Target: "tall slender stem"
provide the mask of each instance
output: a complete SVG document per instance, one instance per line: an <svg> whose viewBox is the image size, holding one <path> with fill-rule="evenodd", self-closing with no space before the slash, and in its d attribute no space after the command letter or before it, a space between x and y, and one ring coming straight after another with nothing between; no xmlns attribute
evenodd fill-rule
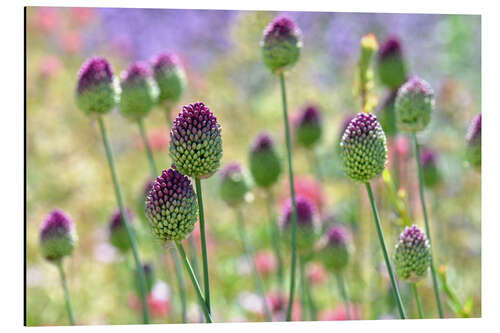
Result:
<svg viewBox="0 0 500 333"><path fill-rule="evenodd" d="M143 311L143 321L145 324L149 324L149 315L146 296L146 282L141 262L139 256L135 236L130 225L124 206L114 162L113 156L104 123L102 117L98 117L98 120L103 141L111 174L116 198L124 224L131 247L139 279L140 291L140 295Z"/></svg>
<svg viewBox="0 0 500 333"><path fill-rule="evenodd" d="M423 309L420 298L418 294L417 288L415 283L411 283L410 286L415 299L418 311L419 317L421 319L425 318L424 317Z"/></svg>
<svg viewBox="0 0 500 333"><path fill-rule="evenodd" d="M308 309L307 302L306 280L305 271L305 263L303 259L304 258L299 258L299 268L300 286L300 290L301 312L301 317L302 321L306 321L308 318L307 314L310 309Z"/></svg>
<svg viewBox="0 0 500 333"><path fill-rule="evenodd" d="M384 258L390 278L394 295L398 308L401 319L406 319L406 314L403 305L399 290L392 267L388 254L383 234L379 217L377 209L375 203L370 183L365 183L365 184L369 197L375 221L377 231Z"/></svg>
<svg viewBox="0 0 500 333"><path fill-rule="evenodd" d="M62 260L57 260L56 265L59 271L62 285L64 293L66 306L70 322L71 325L75 325L75 323L73 311L72 306L68 289L65 275L64 270L62 266Z"/></svg>
<svg viewBox="0 0 500 333"><path fill-rule="evenodd" d="M188 239L190 258L192 265L193 270L196 278L198 281L200 278L200 274L198 261L198 257L196 249L196 245L193 237L192 236L188 238ZM200 307L200 321L203 321L203 311Z"/></svg>
<svg viewBox="0 0 500 333"><path fill-rule="evenodd" d="M246 233L244 220L242 212L240 208L237 208L236 211L238 223L238 229L240 236L242 242L245 250L245 255L251 267L254 280L255 286L262 299L264 312L267 320L272 322L272 315L270 310L266 299L265 294L263 283L256 266L254 259L254 252Z"/></svg>
<svg viewBox="0 0 500 333"><path fill-rule="evenodd" d="M273 205L274 203L274 199L273 194L271 188L266 190L267 197L266 204L268 212L269 224L272 244L275 254L277 261L278 284L280 288L282 288L284 279L283 266L281 251L280 246L280 239L279 230L276 217L275 217Z"/></svg>
<svg viewBox="0 0 500 333"><path fill-rule="evenodd" d="M201 184L201 180L195 177L196 191L197 196L199 212L200 230L202 250L203 270L204 283L203 281L205 299L207 306L208 310L211 311L210 302L209 272L208 269L208 255L206 243L206 237L205 224L203 204Z"/></svg>
<svg viewBox="0 0 500 333"><path fill-rule="evenodd" d="M336 272L336 278L338 286L339 291L344 302L346 314L347 319L350 320L352 319L350 308L349 300L346 286L343 274L342 272Z"/></svg>
<svg viewBox="0 0 500 333"><path fill-rule="evenodd" d="M138 120L138 124L143 142L144 145L146 149L147 156L149 163L153 179L157 177L158 175L158 170L155 162L153 153L147 137L143 119L142 118Z"/></svg>
<svg viewBox="0 0 500 333"><path fill-rule="evenodd" d="M296 208L295 193L292 160L292 149L291 144L289 124L287 110L286 90L284 74L281 71L280 76L281 93L283 109L283 114L287 151L287 156L289 176L289 182L292 205L291 224L291 259L290 282L290 287L286 320L291 322L291 317L294 298L295 286L295 277L297 257L296 248L296 231L297 227L296 218Z"/></svg>
<svg viewBox="0 0 500 333"><path fill-rule="evenodd" d="M429 243L431 247L431 264L430 264L434 290L437 305L440 318L443 318L443 313L439 291L435 268L434 265L434 256L432 252L433 248L432 246L429 222L425 200L423 184L423 177L422 168L420 162L419 144L416 135L416 133L412 133L412 137L414 145L415 153L415 157L418 170L419 191L420 195L420 199L422 207L424 217L425 225L426 232Z"/></svg>
<svg viewBox="0 0 500 333"><path fill-rule="evenodd" d="M201 307L204 313L206 321L210 323L214 322L212 320L210 311L202 294L200 286L195 276L182 244L180 241L176 241L175 243L179 253L184 263L186 269L191 280L199 301Z"/></svg>

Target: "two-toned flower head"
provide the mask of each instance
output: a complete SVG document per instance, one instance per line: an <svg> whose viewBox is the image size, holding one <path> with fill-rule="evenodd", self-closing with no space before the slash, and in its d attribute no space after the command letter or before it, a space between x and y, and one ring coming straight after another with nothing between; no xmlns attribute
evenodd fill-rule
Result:
<svg viewBox="0 0 500 333"><path fill-rule="evenodd" d="M434 93L430 85L425 81L416 76L413 76L399 88L395 103L396 122L399 129L405 132L415 133L425 129L429 123L435 107L435 102Z"/></svg>
<svg viewBox="0 0 500 333"><path fill-rule="evenodd" d="M466 138L467 142L467 158L470 164L475 167L480 169L481 167L481 112L474 117L474 118L469 126Z"/></svg>
<svg viewBox="0 0 500 333"><path fill-rule="evenodd" d="M223 151L222 147L221 128L215 116L203 102L185 105L174 121L170 134L170 141L169 154L180 173L192 177L201 179L209 177L216 172L219 167Z"/></svg>
<svg viewBox="0 0 500 333"><path fill-rule="evenodd" d="M127 252L131 247L124 221L120 212L120 210L116 210L112 215L109 222L109 240L111 244L123 253ZM125 213L129 222L133 221L133 214L130 209L126 208Z"/></svg>
<svg viewBox="0 0 500 333"><path fill-rule="evenodd" d="M384 85L393 90L397 89L401 85L405 82L407 75L406 63L404 59L400 40L396 37L392 36L385 41L380 47L377 58L377 68L380 80Z"/></svg>
<svg viewBox="0 0 500 333"><path fill-rule="evenodd" d="M146 289L147 293L151 292L152 291L155 280L154 268L152 264L153 263L144 263L142 266L146 284ZM137 294L140 294L141 291L139 275L137 269L137 267L134 271L134 286Z"/></svg>
<svg viewBox="0 0 500 333"><path fill-rule="evenodd" d="M343 269L347 266L349 259L350 234L345 227L339 224L334 224L329 227L319 243L318 251L321 253L320 257L327 269L334 271L339 271Z"/></svg>
<svg viewBox="0 0 500 333"><path fill-rule="evenodd" d="M92 113L103 114L109 112L117 103L119 99L119 86L114 78L111 66L107 60L101 57L94 57L87 60L81 67L78 74L78 80L76 92L77 105L84 113L88 115Z"/></svg>
<svg viewBox="0 0 500 333"><path fill-rule="evenodd" d="M322 118L321 111L318 106L312 105L308 105L301 110L300 110L297 118L295 122L295 131L296 141L301 145L307 148L310 148L317 144L321 138L322 132Z"/></svg>
<svg viewBox="0 0 500 333"><path fill-rule="evenodd" d="M345 131L340 144L345 173L352 179L364 183L368 182L381 174L385 167L387 159L387 153L386 138L381 126L373 114L360 113L350 121Z"/></svg>
<svg viewBox="0 0 500 333"><path fill-rule="evenodd" d="M396 245L394 259L395 268L397 273L400 278L409 282L412 283L418 282L426 273L431 263L431 254L430 245L424 232L414 224L410 227L406 227L404 231L400 234L399 239Z"/></svg>
<svg viewBox="0 0 500 333"><path fill-rule="evenodd" d="M347 128L356 115L354 114L349 113L344 115L340 124L339 129L337 143L337 151L340 155L340 144L341 144L344 133Z"/></svg>
<svg viewBox="0 0 500 333"><path fill-rule="evenodd" d="M433 187L441 182L441 174L438 167L437 162L437 152L427 146L420 151L420 163L422 167L423 177L423 182L425 186L429 187Z"/></svg>
<svg viewBox="0 0 500 333"><path fill-rule="evenodd" d="M74 225L70 217L64 212L62 210L56 209L48 214L41 225L39 234L41 251L42 256L49 261L57 261L62 259L63 257L71 255L76 244L77 238Z"/></svg>
<svg viewBox="0 0 500 333"><path fill-rule="evenodd" d="M185 72L178 58L175 54L167 53L161 53L154 58L152 62L153 75L158 85L160 91L158 101L160 104L165 103L173 104L179 101L186 86L186 77Z"/></svg>
<svg viewBox="0 0 500 333"><path fill-rule="evenodd" d="M173 166L167 170L163 170L162 174L155 180L152 188L146 199L146 215L151 225L154 236L163 241L180 241L186 238L188 234L192 232L196 223L198 210L196 196L190 180L179 172Z"/></svg>
<svg viewBox="0 0 500 333"><path fill-rule="evenodd" d="M265 188L269 188L277 182L283 170L282 159L278 151L274 140L270 134L266 132L261 132L253 141L249 154L250 171L255 182L259 186Z"/></svg>
<svg viewBox="0 0 500 333"><path fill-rule="evenodd" d="M293 66L299 58L302 46L301 33L295 22L288 18L283 16L279 16L272 20L265 29L263 34L263 38L261 42L262 55L265 65L273 72L280 72Z"/></svg>
<svg viewBox="0 0 500 333"><path fill-rule="evenodd" d="M138 120L144 117L149 113L156 103L158 96L158 87L152 76L151 70L146 63L136 62L130 65L122 74L120 84L121 84L120 111L124 116L132 120Z"/></svg>
<svg viewBox="0 0 500 333"><path fill-rule="evenodd" d="M230 162L220 171L220 193L222 200L230 206L237 206L245 202L250 200L251 194L252 182L245 168L239 162Z"/></svg>

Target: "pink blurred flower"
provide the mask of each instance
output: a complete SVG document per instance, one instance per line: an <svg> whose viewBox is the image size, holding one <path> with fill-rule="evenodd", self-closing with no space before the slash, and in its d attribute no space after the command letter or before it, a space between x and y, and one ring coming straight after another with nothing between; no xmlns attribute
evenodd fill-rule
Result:
<svg viewBox="0 0 500 333"><path fill-rule="evenodd" d="M35 18L35 26L39 29L45 32L49 32L53 30L59 26L60 20L60 16L59 12L57 8L49 7L41 7L36 11Z"/></svg>
<svg viewBox="0 0 500 333"><path fill-rule="evenodd" d="M196 245L197 251L201 251L201 241L200 224L198 220L192 232L188 237L193 237ZM206 229L206 239L207 251L209 255L213 252L214 246L214 241L210 233ZM182 242L187 246L187 243L188 239L186 239Z"/></svg>
<svg viewBox="0 0 500 333"><path fill-rule="evenodd" d="M62 48L64 52L71 53L78 53L82 48L82 40L81 35L79 32L73 31L65 31L61 36L60 43Z"/></svg>
<svg viewBox="0 0 500 333"><path fill-rule="evenodd" d="M71 13L73 18L77 23L81 25L85 25L89 23L94 17L94 8L86 7L74 7L72 8L71 9Z"/></svg>
<svg viewBox="0 0 500 333"><path fill-rule="evenodd" d="M269 251L260 251L255 254L254 260L257 270L261 275L266 276L271 274L275 272L277 263L276 264L276 259L273 253Z"/></svg>
<svg viewBox="0 0 500 333"><path fill-rule="evenodd" d="M300 195L306 197L313 202L317 210L321 213L324 206L325 200L325 196L323 188L321 184L316 181L314 177L307 175L300 176L296 176L294 179L294 184L296 196ZM280 206L282 206L285 201L290 196L289 185L287 182L285 191L280 192L284 194L280 196Z"/></svg>
<svg viewBox="0 0 500 333"><path fill-rule="evenodd" d="M163 127L152 129L147 132L148 141L153 151L160 151L168 148L169 142L169 134L168 130ZM138 135L135 139L139 147L144 148L143 139Z"/></svg>
<svg viewBox="0 0 500 333"><path fill-rule="evenodd" d="M328 309L321 312L319 316L319 320L324 321L349 320L348 319L345 306L339 305L332 309ZM350 304L349 310L350 316L350 320L360 320L362 316L361 313L361 309L359 305L355 304Z"/></svg>
<svg viewBox="0 0 500 333"><path fill-rule="evenodd" d="M62 64L60 60L57 56L49 55L43 58L40 63L40 67L39 69L41 78L46 79L48 79L56 76L59 72L62 67Z"/></svg>
<svg viewBox="0 0 500 333"><path fill-rule="evenodd" d="M267 293L266 298L267 302L272 313L273 321L286 321L286 315L288 303L288 298L278 291L276 292ZM294 300L291 317L292 321L301 321L301 306L299 300Z"/></svg>
<svg viewBox="0 0 500 333"><path fill-rule="evenodd" d="M168 298L160 297L153 292L152 292L147 295L148 310L152 317L156 318L160 318L164 317L169 314L171 310L171 306L170 302ZM130 293L128 297L128 305L133 309L137 311L142 311L141 301L135 293Z"/></svg>
<svg viewBox="0 0 500 333"><path fill-rule="evenodd" d="M311 284L315 285L322 284L327 281L327 274L326 270L322 264L315 262L311 262L307 267L307 277Z"/></svg>
<svg viewBox="0 0 500 333"><path fill-rule="evenodd" d="M397 135L393 143L394 148L399 154L401 158L406 159L408 158L409 148L409 143L407 137L403 135Z"/></svg>

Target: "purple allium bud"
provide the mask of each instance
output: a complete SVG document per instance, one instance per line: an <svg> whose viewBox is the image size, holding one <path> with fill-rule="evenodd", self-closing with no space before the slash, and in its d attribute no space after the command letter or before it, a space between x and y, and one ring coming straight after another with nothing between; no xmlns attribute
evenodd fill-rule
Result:
<svg viewBox="0 0 500 333"><path fill-rule="evenodd" d="M343 270L347 265L349 260L349 249L350 235L343 225L333 224L326 232L320 246L321 256L320 256L326 268L335 271Z"/></svg>
<svg viewBox="0 0 500 333"><path fill-rule="evenodd" d="M146 285L146 290L148 294L152 290L155 280L154 268L152 264L153 263L143 263L142 267L144 274ZM139 276L139 275L136 268L134 271L134 285L136 293L140 295L141 291Z"/></svg>
<svg viewBox="0 0 500 333"><path fill-rule="evenodd" d="M391 89L396 89L405 82L407 76L407 72L400 41L397 37L391 37L381 45L378 55L378 73L382 83Z"/></svg>
<svg viewBox="0 0 500 333"><path fill-rule="evenodd" d="M396 245L394 260L396 272L400 278L412 283L418 282L426 273L431 263L431 256L430 245L424 232L414 224L410 227L406 227L404 231L402 232Z"/></svg>
<svg viewBox="0 0 500 333"><path fill-rule="evenodd" d="M217 121L216 117L204 103L200 102L184 106L182 110L178 115L173 124L170 134L170 141L169 154L177 168L184 175L201 179L210 177L219 167L223 151L222 148L221 127Z"/></svg>
<svg viewBox="0 0 500 333"><path fill-rule="evenodd" d="M441 175L438 168L437 163L437 153L430 148L426 147L420 151L420 163L422 167L423 175L423 181L424 185L428 187L432 187L440 183L441 179Z"/></svg>
<svg viewBox="0 0 500 333"><path fill-rule="evenodd" d="M159 86L160 92L158 102L161 103L167 102L168 103L174 103L178 102L186 86L186 76L183 68L178 58L175 54L161 53L153 60L152 64L154 77Z"/></svg>
<svg viewBox="0 0 500 333"><path fill-rule="evenodd" d="M222 199L230 206L236 206L247 201L252 185L251 179L249 177L247 172L242 165L236 162L230 162L220 171L220 194Z"/></svg>
<svg viewBox="0 0 500 333"><path fill-rule="evenodd" d="M255 182L259 187L268 188L277 182L282 172L282 160L271 135L266 132L261 132L255 139L252 144L249 154L250 171Z"/></svg>
<svg viewBox="0 0 500 333"><path fill-rule="evenodd" d="M56 261L60 260L64 257L72 254L77 238L73 222L69 216L61 210L57 209L47 215L45 219L41 224L39 236L42 256L49 261Z"/></svg>
<svg viewBox="0 0 500 333"><path fill-rule="evenodd" d="M343 135L340 146L344 165L344 169L347 176L354 180L365 183L380 175L385 167L387 159L387 153L386 138L382 128L373 114L359 113L349 124Z"/></svg>
<svg viewBox="0 0 500 333"><path fill-rule="evenodd" d="M167 170L163 170L162 174L156 179L152 188L146 200L146 215L151 225L154 236L163 241L181 241L192 231L197 220L198 207L195 193L190 180L172 167Z"/></svg>
<svg viewBox="0 0 500 333"><path fill-rule="evenodd" d="M138 120L146 116L154 106L156 103L158 95L158 88L154 80L153 80L151 71L147 64L140 62L133 63L122 73L121 80L120 112L126 117L132 120Z"/></svg>
<svg viewBox="0 0 500 333"><path fill-rule="evenodd" d="M84 113L89 114L94 113L103 114L111 110L116 104L118 100L119 89L114 81L112 68L106 59L99 57L95 57L87 60L79 70L76 97L78 106Z"/></svg>
<svg viewBox="0 0 500 333"><path fill-rule="evenodd" d="M395 103L396 122L400 130L407 132L417 132L425 129L429 123L431 118L431 114L434 110L435 104L434 92L428 83L418 77L414 76L399 88Z"/></svg>
<svg viewBox="0 0 500 333"><path fill-rule="evenodd" d="M269 25L265 28L261 44L263 60L267 67L274 72L282 71L293 66L299 58L302 45L301 37L301 33L299 29L293 21L286 17L280 16L272 20Z"/></svg>
<svg viewBox="0 0 500 333"><path fill-rule="evenodd" d="M322 132L322 118L320 109L314 105L309 105L301 110L295 123L295 129L296 139L299 144L305 147L310 148L317 144L321 138Z"/></svg>
<svg viewBox="0 0 500 333"><path fill-rule="evenodd" d="M122 216L119 209L112 214L110 219L109 226L109 240L112 245L118 249L123 253L127 252L131 247L131 245L128 236L127 230L124 223ZM127 220L131 222L133 218L133 214L130 209L126 208L125 213L127 217Z"/></svg>
<svg viewBox="0 0 500 333"><path fill-rule="evenodd" d="M470 164L475 167L481 169L481 117L482 119L481 112L474 117L469 127L466 138L467 140L467 157Z"/></svg>

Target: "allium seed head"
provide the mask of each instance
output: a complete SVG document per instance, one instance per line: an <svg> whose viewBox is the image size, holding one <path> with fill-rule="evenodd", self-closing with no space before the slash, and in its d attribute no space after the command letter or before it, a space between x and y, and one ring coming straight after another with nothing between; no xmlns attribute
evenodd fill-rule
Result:
<svg viewBox="0 0 500 333"><path fill-rule="evenodd" d="M119 88L116 81L113 76L113 72L111 66L107 60L101 57L95 57L87 60L79 70L76 97L78 107L86 114L90 114L94 112L98 114L103 114L109 112L116 104L119 98Z"/></svg>
<svg viewBox="0 0 500 333"><path fill-rule="evenodd" d="M250 171L255 182L259 187L268 188L277 182L282 172L282 160L280 155L277 150L276 146L272 137L269 133L262 132L254 140L249 153L249 157Z"/></svg>
<svg viewBox="0 0 500 333"><path fill-rule="evenodd" d="M344 167L347 176L354 180L365 183L380 175L385 168L387 157L387 153L386 138L382 128L373 114L359 113L349 124L345 131L340 144Z"/></svg>
<svg viewBox="0 0 500 333"><path fill-rule="evenodd" d="M299 252L306 255L311 253L316 238L318 226L318 218L316 209L313 203L306 197L299 195L297 195L295 199L297 213L296 217L297 227L297 247ZM282 210L281 226L284 230L287 237L289 236L291 227L293 209L291 197L285 203Z"/></svg>
<svg viewBox="0 0 500 333"><path fill-rule="evenodd" d="M72 254L77 238L73 222L68 215L61 210L57 209L47 215L41 225L39 234L41 250L41 253L44 258L50 261L57 261Z"/></svg>
<svg viewBox="0 0 500 333"><path fill-rule="evenodd" d="M121 80L120 112L126 117L132 120L138 120L146 116L155 105L158 97L158 87L155 81L153 80L151 71L147 64L138 62L132 64L122 73Z"/></svg>
<svg viewBox="0 0 500 333"><path fill-rule="evenodd" d="M401 233L395 249L394 261L397 274L402 279L412 283L418 282L426 273L431 263L431 256L430 245L424 232L414 224L413 226L404 228L406 229Z"/></svg>
<svg viewBox="0 0 500 333"><path fill-rule="evenodd" d="M467 157L471 165L477 168L481 168L481 112L474 117L474 118L469 127L466 138L467 140Z"/></svg>
<svg viewBox="0 0 500 333"><path fill-rule="evenodd" d="M406 65L404 59L402 52L400 40L396 37L391 37L383 43L380 48L377 59L377 67L379 76L382 83L391 89L396 89L405 82L407 75Z"/></svg>
<svg viewBox="0 0 500 333"><path fill-rule="evenodd" d="M116 210L113 214L110 219L109 226L109 240L111 244L123 253L127 252L131 247L127 232L120 210ZM129 222L131 222L133 218L133 214L130 209L126 208L125 213Z"/></svg>
<svg viewBox="0 0 500 333"><path fill-rule="evenodd" d="M295 129L296 139L299 144L305 147L310 148L319 142L322 134L322 122L321 111L317 106L309 105L302 109L296 121L295 125Z"/></svg>
<svg viewBox="0 0 500 333"><path fill-rule="evenodd" d="M273 19L265 29L263 35L263 39L261 42L263 60L266 66L274 72L282 71L293 66L299 58L302 45L301 37L301 33L299 29L293 21L286 17L281 16Z"/></svg>
<svg viewBox="0 0 500 333"><path fill-rule="evenodd" d="M150 192L146 199L146 215L151 225L154 236L163 241L180 241L186 238L189 233L191 233L197 220L197 205L196 196L190 180L172 167L167 170L163 170L162 174L156 179Z"/></svg>
<svg viewBox="0 0 500 333"><path fill-rule="evenodd" d="M183 68L178 58L175 54L165 53L161 53L152 61L153 73L155 79L158 84L160 92L158 102L161 103L174 103L178 102L186 86L186 76Z"/></svg>
<svg viewBox="0 0 500 333"><path fill-rule="evenodd" d="M399 129L405 132L418 132L426 128L430 121L432 112L434 111L435 103L434 92L427 82L415 76L408 80L405 84L400 87L397 94L395 105L396 122Z"/></svg>
<svg viewBox="0 0 500 333"><path fill-rule="evenodd" d="M321 258L326 268L335 271L343 270L347 265L349 260L349 249L350 235L344 226L337 224L333 224L326 232L320 244L320 246Z"/></svg>
<svg viewBox="0 0 500 333"><path fill-rule="evenodd" d="M174 121L170 134L170 141L169 154L177 168L182 174L200 179L209 177L216 172L219 167L223 151L222 148L221 127L217 121L217 119L207 106L200 102L184 106L182 110Z"/></svg>
<svg viewBox="0 0 500 333"><path fill-rule="evenodd" d="M247 172L242 165L236 162L230 162L220 171L220 194L222 199L230 206L236 206L245 202L248 198L252 185L251 180Z"/></svg>
<svg viewBox="0 0 500 333"><path fill-rule="evenodd" d="M428 187L432 187L440 183L441 179L441 175L438 168L437 163L437 153L430 148L423 148L420 153L420 163L422 167L423 175L423 181L424 185Z"/></svg>

